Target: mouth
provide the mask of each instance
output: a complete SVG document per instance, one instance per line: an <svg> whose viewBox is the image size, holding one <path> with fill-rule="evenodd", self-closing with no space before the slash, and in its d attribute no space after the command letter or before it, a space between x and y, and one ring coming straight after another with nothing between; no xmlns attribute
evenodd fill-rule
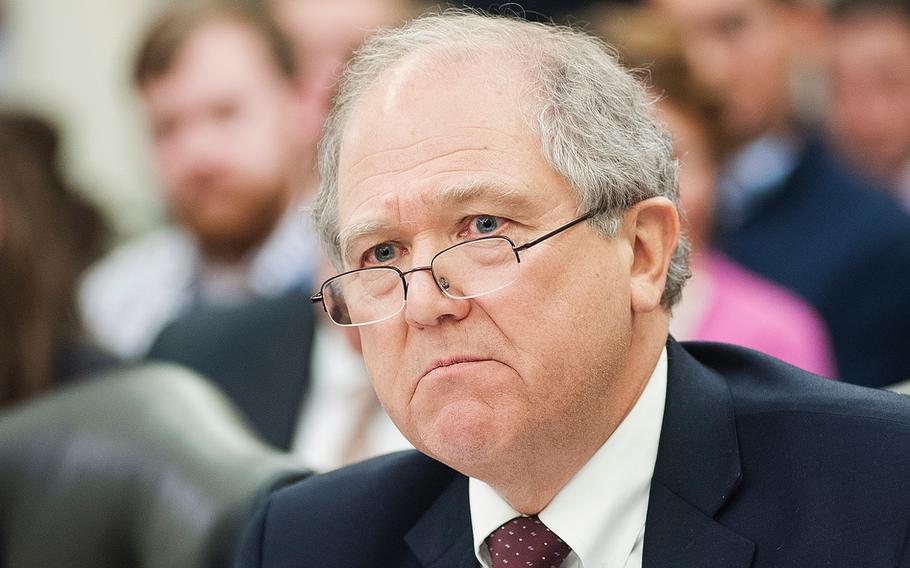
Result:
<svg viewBox="0 0 910 568"><path fill-rule="evenodd" d="M421 380L436 370L448 368L463 364L488 361L491 359L472 356L455 356L434 361L431 365L427 367L421 375L419 380Z"/></svg>

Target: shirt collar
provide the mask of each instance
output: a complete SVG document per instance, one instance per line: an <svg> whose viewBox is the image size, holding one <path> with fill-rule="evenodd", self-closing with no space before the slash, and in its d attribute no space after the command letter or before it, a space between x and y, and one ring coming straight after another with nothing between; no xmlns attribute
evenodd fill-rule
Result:
<svg viewBox="0 0 910 568"><path fill-rule="evenodd" d="M581 567L623 567L645 524L650 486L656 460L665 403L667 379L667 354L664 348L643 392L629 413L605 443L539 514L540 520L572 547L573 553L581 562ZM469 478L469 497L475 554L483 566L489 566L489 555L484 542L488 535L509 520L520 515L487 484L474 478Z"/></svg>
<svg viewBox="0 0 910 568"><path fill-rule="evenodd" d="M749 143L729 158L722 168L718 180L718 207L721 214L717 216L717 222L729 226L736 226L748 218L750 213L767 200L773 197L783 186L784 182L796 169L799 160L800 144L796 138L778 135L768 134Z"/></svg>
<svg viewBox="0 0 910 568"><path fill-rule="evenodd" d="M751 142L730 158L724 169L724 174L734 180L739 188L748 195L769 191L778 186L794 169L797 163L799 146L795 140L789 137L768 134Z"/></svg>

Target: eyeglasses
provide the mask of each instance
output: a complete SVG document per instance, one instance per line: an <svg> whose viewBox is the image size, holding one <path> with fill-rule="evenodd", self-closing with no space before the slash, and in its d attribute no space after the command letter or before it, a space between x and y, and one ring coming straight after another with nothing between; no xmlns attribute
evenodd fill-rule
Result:
<svg viewBox="0 0 910 568"><path fill-rule="evenodd" d="M311 296L312 303L321 303L333 322L341 326L362 326L380 322L395 316L403 309L407 299L408 283L405 276L418 271L429 271L441 292L452 299L463 300L484 296L505 288L519 278L520 253L592 217L595 213L589 212L518 247L506 236L489 236L457 243L437 253L428 265L403 271L393 266L377 266L347 271L324 281L319 292Z"/></svg>

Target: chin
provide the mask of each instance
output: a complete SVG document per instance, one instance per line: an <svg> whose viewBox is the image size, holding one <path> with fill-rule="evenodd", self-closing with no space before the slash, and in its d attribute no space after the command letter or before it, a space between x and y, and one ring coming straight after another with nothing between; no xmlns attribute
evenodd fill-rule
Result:
<svg viewBox="0 0 910 568"><path fill-rule="evenodd" d="M497 454L503 440L499 434L494 420L494 410L486 404L475 401L459 401L450 403L438 411L427 426L418 427L420 442L419 447L430 456L468 475Z"/></svg>

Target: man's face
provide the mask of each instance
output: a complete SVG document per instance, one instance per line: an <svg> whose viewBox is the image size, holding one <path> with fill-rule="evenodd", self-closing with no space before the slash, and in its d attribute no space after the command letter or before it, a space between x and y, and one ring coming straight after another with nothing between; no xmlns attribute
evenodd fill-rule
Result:
<svg viewBox="0 0 910 568"><path fill-rule="evenodd" d="M407 305L397 317L360 329L365 361L379 398L399 428L416 447L467 474L483 475L485 465L540 447L560 447L592 432L579 426L595 416L602 423L624 411L614 400L630 344L630 248L626 240L605 238L585 222L522 253L519 279L500 291L472 300L453 300L442 294L427 271L410 274ZM487 69L469 63L441 66L411 61L390 72L364 96L350 118L340 153L339 224L343 235L355 226L370 229L343 244L348 269L390 263L404 270L429 264L435 253L456 242L488 235L506 235L519 245L577 216L577 198L566 182L543 160L538 141L518 107L524 78L515 68Z"/></svg>
<svg viewBox="0 0 910 568"><path fill-rule="evenodd" d="M290 178L297 156L298 143L294 132L295 106L291 83L281 75L261 38L241 24L225 21L206 24L194 33L178 54L170 70L145 84L142 93L150 117L154 151L166 191L166 200L173 215L209 248L240 255L267 236L287 205L291 192Z"/></svg>
<svg viewBox="0 0 910 568"><path fill-rule="evenodd" d="M895 176L910 159L910 22L897 16L883 13L854 17L835 27L832 45L832 78L831 117L835 137L848 155L865 171L885 179Z"/></svg>
<svg viewBox="0 0 910 568"><path fill-rule="evenodd" d="M724 107L722 117L724 130L734 143L745 142L779 124L789 112L788 71L788 26L783 9L773 0L651 0L655 5L666 13L681 30L687 59L696 75L710 88L714 89Z"/></svg>

